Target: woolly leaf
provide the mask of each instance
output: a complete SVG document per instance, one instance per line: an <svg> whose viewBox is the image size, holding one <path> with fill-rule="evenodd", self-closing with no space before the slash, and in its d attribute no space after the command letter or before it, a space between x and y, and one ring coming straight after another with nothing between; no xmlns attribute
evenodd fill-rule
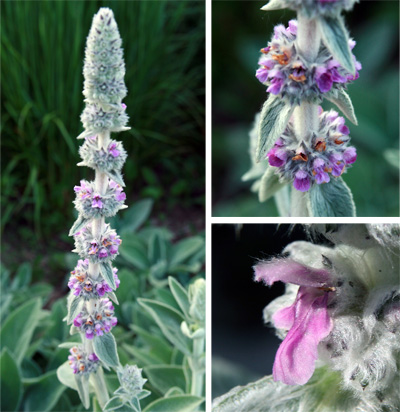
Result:
<svg viewBox="0 0 400 412"><path fill-rule="evenodd" d="M114 336L110 333L106 333L101 336L95 336L93 340L93 345L94 351L97 356L105 365L113 367L117 367L119 364L119 360L117 352L116 343Z"/></svg>
<svg viewBox="0 0 400 412"><path fill-rule="evenodd" d="M119 305L119 302L114 292L108 292L108 296L115 304Z"/></svg>
<svg viewBox="0 0 400 412"><path fill-rule="evenodd" d="M88 409L90 405L89 388L89 375L87 374L75 374L75 380L77 388L78 393L82 403L86 409Z"/></svg>
<svg viewBox="0 0 400 412"><path fill-rule="evenodd" d="M0 397L2 410L7 411L15 411L19 410L18 405L19 405L22 393L22 385L21 378L18 366L15 360L6 347L2 352L0 358Z"/></svg>
<svg viewBox="0 0 400 412"><path fill-rule="evenodd" d="M142 412L164 412L168 411L181 412L189 412L194 411L203 403L204 399L200 397L186 394L184 395L179 395L171 396L167 398L162 398L158 399L147 406Z"/></svg>
<svg viewBox="0 0 400 412"><path fill-rule="evenodd" d="M259 191L259 201L264 202L272 196L285 185L285 183L281 183L278 176L272 166L268 166L261 180Z"/></svg>
<svg viewBox="0 0 400 412"><path fill-rule="evenodd" d="M290 216L290 186L286 185L276 192L274 197L276 206L278 210L279 215L283 217L287 217Z"/></svg>
<svg viewBox="0 0 400 412"><path fill-rule="evenodd" d="M178 387L185 391L186 387L186 381L184 371L182 366L176 365L151 365L143 368L145 373L152 385L164 395L171 387Z"/></svg>
<svg viewBox="0 0 400 412"><path fill-rule="evenodd" d="M96 396L99 403L102 408L103 409L108 400L108 390L105 384L105 380L103 370L100 366L95 372L90 374L90 380L94 387Z"/></svg>
<svg viewBox="0 0 400 412"><path fill-rule="evenodd" d="M78 219L75 221L69 232L69 236L73 236L74 234L78 232L89 223L91 219L84 218L82 215L79 215Z"/></svg>
<svg viewBox="0 0 400 412"><path fill-rule="evenodd" d="M358 402L355 398L353 398L350 392L342 390L340 386L340 377L337 372L333 372L324 368L320 368L315 371L313 376L307 384L303 385L286 385L280 382L274 382L272 376L268 376L242 387L236 387L226 394L214 400L212 408L213 412L276 412L299 411L339 412L356 410Z"/></svg>
<svg viewBox="0 0 400 412"><path fill-rule="evenodd" d="M114 181L122 187L125 187L125 184L123 180L122 176L120 172L115 170L111 170L109 171L104 171L110 179Z"/></svg>
<svg viewBox="0 0 400 412"><path fill-rule="evenodd" d="M356 212L352 194L350 190L343 180L342 178L334 178L328 183L319 185L315 185L311 188L310 193L309 207L312 217L356 217Z"/></svg>
<svg viewBox="0 0 400 412"><path fill-rule="evenodd" d="M339 15L334 17L328 16L320 16L318 20L319 29L322 35L322 39L326 46L333 56L340 64L344 68L351 73L355 75L355 67L353 57L348 42L349 40L347 31L344 25L343 17Z"/></svg>
<svg viewBox="0 0 400 412"><path fill-rule="evenodd" d="M325 94L326 99L330 101L336 105L342 112L353 124L357 125L358 123L355 115L353 106L350 98L346 91L342 89L338 90L333 91L335 92Z"/></svg>
<svg viewBox="0 0 400 412"><path fill-rule="evenodd" d="M100 264L100 273L103 278L114 291L116 288L115 280L113 270L111 263L107 262L103 262L101 263Z"/></svg>
<svg viewBox="0 0 400 412"><path fill-rule="evenodd" d="M261 8L261 10L267 11L274 10L282 9L287 7L287 2L284 0L270 0L269 3L268 3Z"/></svg>
<svg viewBox="0 0 400 412"><path fill-rule="evenodd" d="M182 310L186 318L188 317L189 309L190 304L189 303L188 294L184 287L173 277L170 276L168 279L170 289L175 299L179 306Z"/></svg>
<svg viewBox="0 0 400 412"><path fill-rule="evenodd" d="M68 325L72 323L74 319L79 313L81 310L83 304L83 300L79 296L75 296L71 293L68 297L68 308L67 323Z"/></svg>
<svg viewBox="0 0 400 412"><path fill-rule="evenodd" d="M271 94L263 106L260 118L258 140L256 152L256 161L257 163L264 158L266 154L280 136L284 131L293 112L294 108L283 100L280 96L276 96Z"/></svg>

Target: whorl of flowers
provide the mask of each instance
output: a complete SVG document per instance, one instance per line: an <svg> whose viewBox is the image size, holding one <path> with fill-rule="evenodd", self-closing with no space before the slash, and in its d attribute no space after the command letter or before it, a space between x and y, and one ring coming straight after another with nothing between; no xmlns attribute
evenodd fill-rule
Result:
<svg viewBox="0 0 400 412"><path fill-rule="evenodd" d="M319 130L314 132L309 144L308 142L299 142L295 136L292 123L289 122L284 133L276 142L273 148L269 151L267 155L270 166L276 167L278 172L282 179L292 182L295 189L304 192L309 190L312 184L319 184L328 183L331 178L335 178L341 176L356 160L356 149L348 144L350 139L349 135L349 130L345 124L344 118L339 116L336 111L323 112L320 107L319 124Z"/></svg>
<svg viewBox="0 0 400 412"><path fill-rule="evenodd" d="M115 230L111 229L108 223L99 237L94 237L92 229L90 225L86 226L79 232L74 235L76 252L82 257L94 263L108 262L114 259L118 254L118 250L119 246L122 242L119 236L117 235Z"/></svg>
<svg viewBox="0 0 400 412"><path fill-rule="evenodd" d="M86 130L95 133L106 131L119 131L123 130L129 118L125 112L126 106L121 100L128 94L124 83L125 67L121 45L121 40L117 25L114 19L113 12L109 9L103 8L94 17L89 35L87 39L87 46L85 51L84 76L84 88L83 93L85 97L86 106L81 116L81 120Z"/></svg>
<svg viewBox="0 0 400 412"><path fill-rule="evenodd" d="M70 354L68 357L69 363L72 369L74 374L88 374L96 371L99 365L99 360L95 353L88 354L80 347L74 347L69 350Z"/></svg>
<svg viewBox="0 0 400 412"><path fill-rule="evenodd" d="M86 306L84 306L82 311L74 318L73 323L75 327L79 328L80 332L85 335L86 339L92 340L94 336L101 336L105 333L110 332L113 327L117 324L117 319L114 315L114 307L112 303L107 297L103 299L98 299L95 304L94 312L89 313Z"/></svg>
<svg viewBox="0 0 400 412"><path fill-rule="evenodd" d="M282 24L274 27L274 35L267 47L261 49L261 56L258 63L260 67L256 72L256 76L259 81L268 87L267 92L287 98L293 104L299 104L303 101L321 102L323 94L335 89L343 88L348 83L359 77L358 71L362 67L353 54L357 74L354 75L346 71L332 56L324 45L321 46L316 60L310 63L298 53L296 44L297 26L297 20L290 20L287 29ZM356 42L350 39L349 45L352 50Z"/></svg>
<svg viewBox="0 0 400 412"><path fill-rule="evenodd" d="M90 277L89 268L89 259L79 260L77 265L72 272L68 282L68 286L73 294L74 296L81 297L86 301L92 299L97 299L104 296L107 293L111 293L112 289L108 283L103 279L97 279L95 280ZM120 282L117 274L118 270L117 268L113 268L113 273L115 284L118 289Z"/></svg>
<svg viewBox="0 0 400 412"><path fill-rule="evenodd" d="M78 165L85 166L95 169L96 168L103 172L107 172L111 170L115 170L120 171L127 158L127 154L122 145L122 143L111 139L106 150L102 146L99 150L98 143L98 139L97 135L85 137L85 143L79 148L79 153L83 161Z"/></svg>
<svg viewBox="0 0 400 412"><path fill-rule="evenodd" d="M304 14L310 18L317 16L330 16L339 14L343 10L347 11L352 9L355 3L360 0L272 0L261 9L266 10L271 10L284 8L288 8Z"/></svg>
<svg viewBox="0 0 400 412"><path fill-rule="evenodd" d="M96 192L95 183L82 180L80 182L80 186L75 186L74 189L76 196L74 203L77 210L85 219L92 219L102 217L113 217L120 209L124 208L124 203L126 196L121 186L111 180L108 181L108 185L105 193L101 195Z"/></svg>

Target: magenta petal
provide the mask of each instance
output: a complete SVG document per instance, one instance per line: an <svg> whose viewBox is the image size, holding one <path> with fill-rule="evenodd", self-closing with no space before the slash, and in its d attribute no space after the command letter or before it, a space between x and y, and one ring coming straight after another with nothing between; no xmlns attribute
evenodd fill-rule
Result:
<svg viewBox="0 0 400 412"><path fill-rule="evenodd" d="M315 269L301 264L291 259L273 259L269 261L264 261L259 263L253 267L255 274L255 280L259 281L263 280L267 285L271 285L278 280L286 283L290 283L302 286L315 287L324 287L332 285L330 273L326 270L322 269Z"/></svg>
<svg viewBox="0 0 400 412"><path fill-rule="evenodd" d="M301 385L306 383L311 377L315 369L315 362L318 356L318 351L317 349L319 342L329 335L332 328L332 323L327 310L328 292L321 295L319 291L312 288L300 287L294 306L295 318L293 325L277 352L273 368L273 377L275 381L281 381L286 384L291 385Z"/></svg>

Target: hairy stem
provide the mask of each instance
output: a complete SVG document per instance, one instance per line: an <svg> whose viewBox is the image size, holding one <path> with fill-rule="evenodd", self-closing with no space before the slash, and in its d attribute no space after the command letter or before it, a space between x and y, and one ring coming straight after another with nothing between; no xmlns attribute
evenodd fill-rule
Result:
<svg viewBox="0 0 400 412"><path fill-rule="evenodd" d="M192 376L191 395L202 397L203 385L204 369L200 362L202 362L201 357L203 353L204 349L204 345L205 341L204 338L193 339L193 355L191 363L192 371Z"/></svg>
<svg viewBox="0 0 400 412"><path fill-rule="evenodd" d="M296 46L300 54L310 63L314 62L318 54L321 38L315 19L309 19L298 12L297 18L298 22ZM293 114L293 121L295 134L299 142L303 142L307 145L311 143L312 132L318 129L318 105L310 102L303 102L300 106L296 107ZM302 217L307 217L311 215L307 203L307 198L305 194L292 188L291 205L291 216Z"/></svg>

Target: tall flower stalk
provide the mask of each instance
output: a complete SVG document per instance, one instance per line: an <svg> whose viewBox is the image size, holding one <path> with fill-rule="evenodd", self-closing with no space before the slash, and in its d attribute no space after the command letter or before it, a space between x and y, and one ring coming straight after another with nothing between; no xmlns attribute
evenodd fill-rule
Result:
<svg viewBox="0 0 400 412"><path fill-rule="evenodd" d="M121 382L121 389L111 400L120 404L132 402L137 410L141 410L137 396L143 397L149 394L141 389L145 381L141 377L141 371L134 367L122 368L119 362L115 339L111 331L117 323L113 303L119 304L114 291L119 287L118 270L112 266L112 262L118 254L118 248L122 241L116 233L105 220L115 215L118 211L127 207L124 203L126 196L123 190L124 184L121 173L121 169L126 159L127 155L121 143L110 138L111 132L118 132L130 129L126 125L128 118L125 104L121 102L128 92L124 83L125 67L120 35L112 11L102 7L94 17L86 45L84 68L84 93L86 106L80 118L85 130L77 138L85 140L79 151L82 161L77 165L90 167L95 173L94 181L81 180L80 184L74 187L76 198L74 203L79 215L69 233L75 240L75 251L81 258L72 272L68 284L69 288L67 324L71 324L70 334L80 333L82 344L70 347L69 363L75 379L76 388L86 409L90 407L90 395L91 385L102 408L107 407L109 396L103 373L103 367L116 369ZM66 380L62 369L59 375L61 381ZM133 385L135 393L128 390Z"/></svg>
<svg viewBox="0 0 400 412"><path fill-rule="evenodd" d="M301 1L295 0L271 0L262 10L273 10L287 7L297 11L297 20L291 20L287 28L282 25L275 26L273 39L262 49L256 76L260 82L267 86L267 90L270 94L250 135L250 147L253 167L242 179L258 178L252 189L258 192L260 201L264 201L275 195L280 214L292 216L355 216L355 207L350 190L341 177L356 160L356 149L349 145L349 130L344 121L335 111L324 112L320 106L321 102L326 99L336 104L352 123L357 124L351 101L345 90L347 84L356 79L361 66L351 51L356 44L349 37L340 13L342 9L350 10L355 0L338 0L334 1L316 0Z"/></svg>

